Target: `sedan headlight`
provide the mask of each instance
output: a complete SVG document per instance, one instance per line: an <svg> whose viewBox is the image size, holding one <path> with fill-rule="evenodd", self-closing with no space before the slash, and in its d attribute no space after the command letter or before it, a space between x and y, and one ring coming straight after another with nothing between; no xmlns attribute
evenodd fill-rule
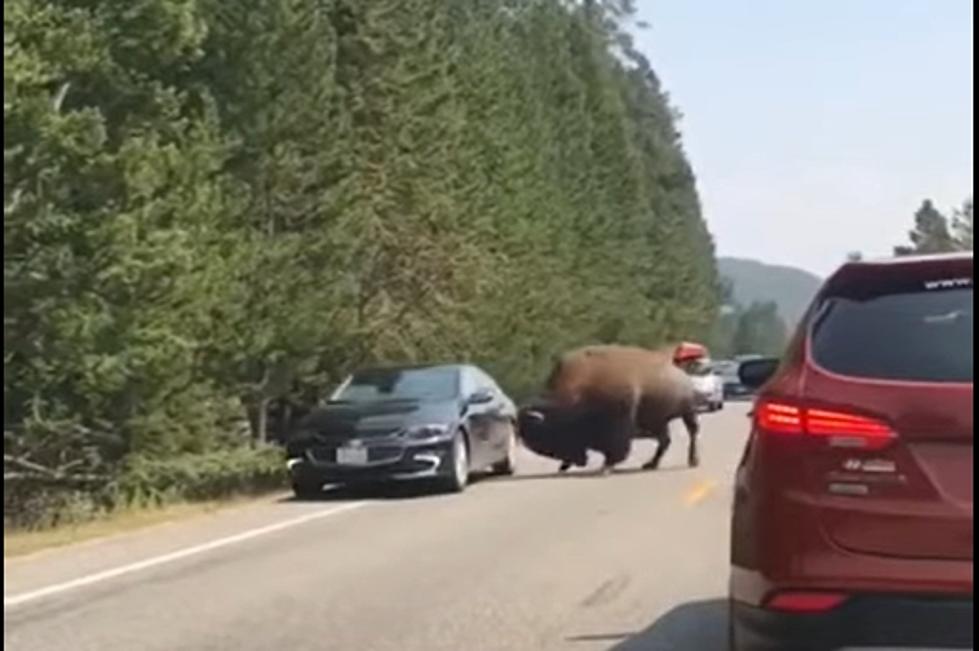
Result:
<svg viewBox="0 0 979 651"><path fill-rule="evenodd" d="M449 427L444 424L429 424L425 425L414 426L406 429L405 432L406 437L415 440L424 440L440 438L446 436L449 431Z"/></svg>

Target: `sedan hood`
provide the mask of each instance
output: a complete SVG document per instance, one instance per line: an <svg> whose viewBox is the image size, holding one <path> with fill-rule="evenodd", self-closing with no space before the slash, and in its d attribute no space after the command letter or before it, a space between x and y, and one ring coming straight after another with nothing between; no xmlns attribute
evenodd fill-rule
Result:
<svg viewBox="0 0 979 651"><path fill-rule="evenodd" d="M313 411L301 422L299 429L302 434L344 439L394 435L407 427L435 424L450 424L459 417L460 407L457 401L427 402L408 400L388 400L365 403L340 403L328 404Z"/></svg>

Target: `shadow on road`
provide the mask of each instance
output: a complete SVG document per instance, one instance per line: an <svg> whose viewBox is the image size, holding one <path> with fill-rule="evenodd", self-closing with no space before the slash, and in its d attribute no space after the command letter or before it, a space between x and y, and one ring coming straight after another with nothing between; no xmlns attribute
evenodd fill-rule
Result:
<svg viewBox="0 0 979 651"><path fill-rule="evenodd" d="M283 497L277 501L281 503L308 502L326 502L356 500L403 500L430 497L445 494L433 482L422 480L413 480L409 481L382 481L358 483L347 485L329 486L320 494L315 497L301 498L292 495ZM496 478L477 473L470 476L470 489Z"/></svg>
<svg viewBox="0 0 979 651"><path fill-rule="evenodd" d="M609 651L727 651L728 633L728 614L726 600L716 599L683 604L671 610L645 630L638 633L602 633L569 637L569 642L610 642Z"/></svg>
<svg viewBox="0 0 979 651"><path fill-rule="evenodd" d="M431 484L422 480L415 481L367 483L344 486L328 487L319 496L308 498L299 498L292 495L280 498L278 503L309 502L326 502L369 499L400 500L422 498L440 494L438 489ZM471 477L471 487L484 483L532 481L581 480L605 480L620 476L681 472L690 470L686 465L663 467L654 471L636 467L615 470L611 475L603 475L599 469L578 470L565 473L552 472L548 473L520 474L509 476L496 476L477 474Z"/></svg>
<svg viewBox="0 0 979 651"><path fill-rule="evenodd" d="M346 486L327 487L319 496L307 498L299 498L295 496L287 496L280 499L279 503L302 502L329 502L355 500L403 500L429 497L439 494L437 489L425 482L411 482L374 483L368 484L354 484Z"/></svg>
<svg viewBox="0 0 979 651"><path fill-rule="evenodd" d="M570 471L566 473L550 472L527 474L520 474L509 476L487 477L484 481L491 482L507 482L576 479L592 479L596 480L609 479L618 476L667 473L680 472L690 470L686 465L661 467L657 470L648 470L636 467L617 469L610 475L603 475L599 469L591 469Z"/></svg>

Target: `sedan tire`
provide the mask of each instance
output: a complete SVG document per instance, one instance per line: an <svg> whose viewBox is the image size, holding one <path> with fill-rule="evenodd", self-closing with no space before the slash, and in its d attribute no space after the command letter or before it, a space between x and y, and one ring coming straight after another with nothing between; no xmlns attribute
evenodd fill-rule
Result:
<svg viewBox="0 0 979 651"><path fill-rule="evenodd" d="M304 482L294 482L292 484L292 490L295 498L299 500L313 500L323 495L323 486L319 484Z"/></svg>
<svg viewBox="0 0 979 651"><path fill-rule="evenodd" d="M508 437L506 458L492 466L492 474L502 476L509 476L514 474L516 469L516 459L517 447L515 429L515 424L511 423Z"/></svg>
<svg viewBox="0 0 979 651"><path fill-rule="evenodd" d="M469 482L469 451L464 432L459 430L453 440L448 463L447 473L442 482L444 490L451 493L460 493L464 491Z"/></svg>

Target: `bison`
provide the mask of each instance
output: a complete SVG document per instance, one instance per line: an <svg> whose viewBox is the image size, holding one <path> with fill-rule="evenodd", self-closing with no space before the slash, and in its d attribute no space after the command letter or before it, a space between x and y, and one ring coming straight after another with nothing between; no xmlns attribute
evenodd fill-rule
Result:
<svg viewBox="0 0 979 651"><path fill-rule="evenodd" d="M538 454L561 461L560 473L575 465L586 465L588 449L604 455L604 472L609 472L629 455L633 438L652 438L658 443L654 457L644 465L643 469L656 469L671 443L668 423L675 419L682 419L689 434L688 465L693 468L699 464L697 437L699 430L694 388L688 376L673 364L673 349L651 350L626 346L604 345L585 347L566 354L557 361L547 381L545 394L521 409L518 424L519 437L526 447Z"/></svg>

